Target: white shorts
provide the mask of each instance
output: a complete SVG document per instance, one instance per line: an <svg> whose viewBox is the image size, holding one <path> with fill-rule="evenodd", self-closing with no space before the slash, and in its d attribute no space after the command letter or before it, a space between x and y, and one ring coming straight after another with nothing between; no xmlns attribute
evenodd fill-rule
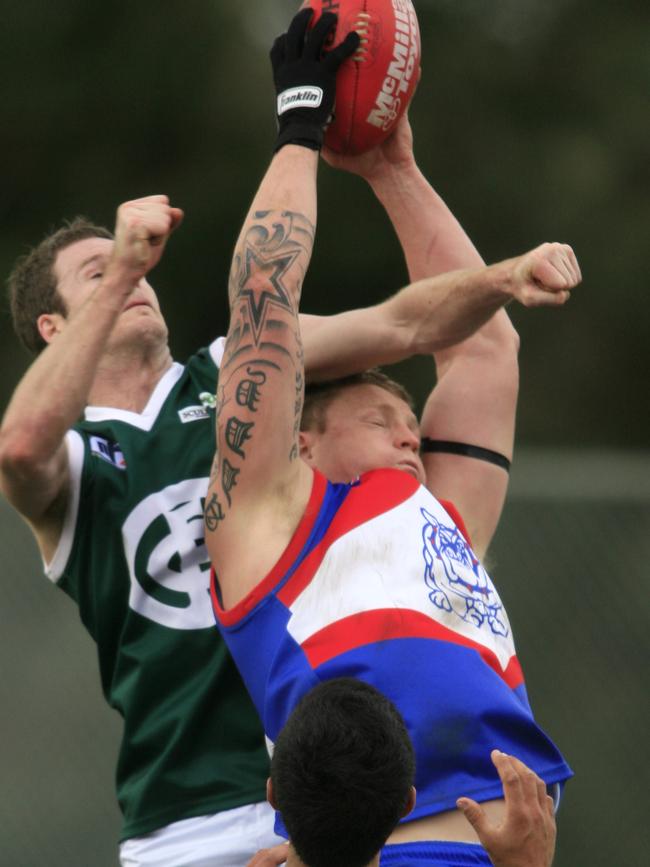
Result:
<svg viewBox="0 0 650 867"><path fill-rule="evenodd" d="M123 867L244 867L258 850L286 841L273 832L275 812L266 801L210 815L197 817L172 823L147 835L126 840L120 846L120 862Z"/></svg>

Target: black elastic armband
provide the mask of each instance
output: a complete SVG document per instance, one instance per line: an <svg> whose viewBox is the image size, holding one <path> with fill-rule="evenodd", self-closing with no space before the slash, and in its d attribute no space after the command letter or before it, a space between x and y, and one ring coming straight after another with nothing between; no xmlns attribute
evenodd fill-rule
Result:
<svg viewBox="0 0 650 867"><path fill-rule="evenodd" d="M489 449L464 443L449 441L434 440L424 436L421 440L421 453L448 453L466 456L492 463L509 472L511 463L509 459L499 453Z"/></svg>

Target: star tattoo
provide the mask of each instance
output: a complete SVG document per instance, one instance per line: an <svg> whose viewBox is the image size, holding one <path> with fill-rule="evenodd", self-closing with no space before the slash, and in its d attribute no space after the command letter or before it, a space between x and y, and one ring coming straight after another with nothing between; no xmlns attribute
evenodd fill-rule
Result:
<svg viewBox="0 0 650 867"><path fill-rule="evenodd" d="M282 281L283 276L299 255L298 249L266 258L247 244L243 264L243 272L240 283L239 298L246 300L255 344L259 345L261 332L269 305L274 304L293 313L293 306Z"/></svg>

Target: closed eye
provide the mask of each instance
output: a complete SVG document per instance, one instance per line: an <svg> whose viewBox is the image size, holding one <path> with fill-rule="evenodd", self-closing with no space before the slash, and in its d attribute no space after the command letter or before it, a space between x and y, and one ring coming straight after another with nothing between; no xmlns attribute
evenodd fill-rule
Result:
<svg viewBox="0 0 650 867"><path fill-rule="evenodd" d="M380 417L373 417L371 418L365 418L365 423L375 426L383 428L387 427L387 423L386 420Z"/></svg>

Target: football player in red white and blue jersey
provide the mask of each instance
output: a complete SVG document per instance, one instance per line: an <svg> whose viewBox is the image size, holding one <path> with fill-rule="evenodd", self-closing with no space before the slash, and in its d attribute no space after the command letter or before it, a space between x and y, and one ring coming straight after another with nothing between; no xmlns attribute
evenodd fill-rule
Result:
<svg viewBox="0 0 650 867"><path fill-rule="evenodd" d="M480 561L496 525L505 494L514 423L516 376L500 376L498 363L480 375L495 336L517 343L502 307L514 298L527 306L560 306L581 277L571 248L549 243L519 257L485 268L457 235L450 247L450 265L466 267L434 278L424 278L427 254L406 252L412 278L420 278L444 327L435 353L440 381L425 409L422 431L429 439L426 470L420 455L420 427L408 401L396 387L373 374L323 391L326 401L300 433L304 383L298 307L315 237L317 159L323 135L310 136L309 112L304 108L294 124L285 116L274 158L254 199L237 242L229 284L231 322L218 385L217 451L205 506L206 540L215 568L211 591L219 627L243 676L271 743L302 696L322 680L349 675L370 683L395 703L406 721L417 756L417 806L390 838L384 858L390 863L392 846L435 845L439 848L398 863L462 864L491 863L456 804L461 796L479 801L492 820L503 814L502 786L489 757L492 749L517 756L551 787L572 774L558 749L533 721L507 615L497 592ZM310 77L319 55L308 37L303 49L310 62L301 66L302 41L290 30L290 38L275 48L275 65L290 64L292 83L333 88L333 80L320 69L313 82ZM387 186L378 191L401 237L413 219L410 206ZM371 179L372 171L359 163L347 165ZM402 149L409 132L403 126Z"/></svg>

